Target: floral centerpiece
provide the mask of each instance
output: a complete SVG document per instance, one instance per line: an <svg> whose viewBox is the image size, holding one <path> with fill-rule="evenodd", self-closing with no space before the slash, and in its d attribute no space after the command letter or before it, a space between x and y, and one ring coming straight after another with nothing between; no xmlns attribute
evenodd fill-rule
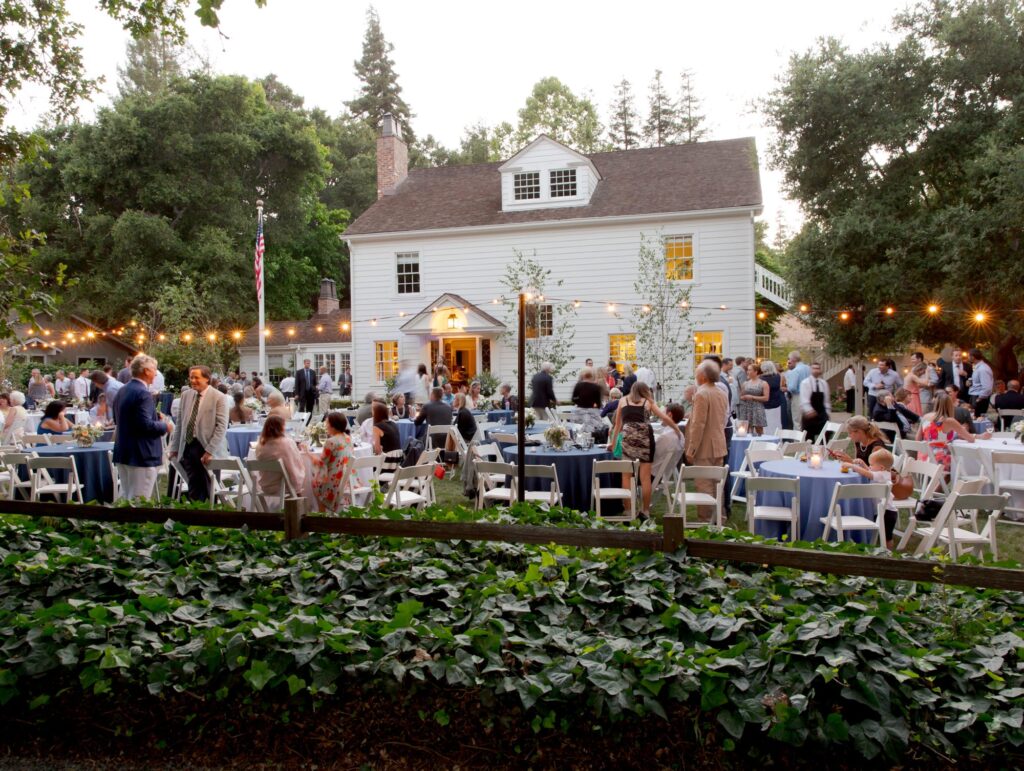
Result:
<svg viewBox="0 0 1024 771"><path fill-rule="evenodd" d="M536 418L534 413L532 409L530 409L525 411L525 416L524 421L527 428L531 427L535 424ZM518 423L518 412L514 410L513 415L513 421Z"/></svg>
<svg viewBox="0 0 1024 771"><path fill-rule="evenodd" d="M101 426L88 424L76 424L71 431L72 436L80 447L88 447L93 445L103 434L103 429Z"/></svg>
<svg viewBox="0 0 1024 771"><path fill-rule="evenodd" d="M262 411L264 406L261 400L255 397L249 397L244 400L243 403L245 407L257 413Z"/></svg>
<svg viewBox="0 0 1024 771"><path fill-rule="evenodd" d="M1011 429L1018 440L1024 441L1024 420L1016 422L1012 424Z"/></svg>
<svg viewBox="0 0 1024 771"><path fill-rule="evenodd" d="M543 435L546 442L552 447L557 450L562 449L565 444L570 440L571 436L569 431L565 426L559 425L554 425L545 429Z"/></svg>
<svg viewBox="0 0 1024 771"><path fill-rule="evenodd" d="M317 447L321 446L328 436L325 423L318 422L309 426L305 429L304 434L309 441L311 445Z"/></svg>

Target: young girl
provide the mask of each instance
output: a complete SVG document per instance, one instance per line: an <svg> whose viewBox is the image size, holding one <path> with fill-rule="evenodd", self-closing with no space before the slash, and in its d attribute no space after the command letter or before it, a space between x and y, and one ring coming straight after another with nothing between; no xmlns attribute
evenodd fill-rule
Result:
<svg viewBox="0 0 1024 771"><path fill-rule="evenodd" d="M863 460L857 459L851 463L851 470L869 479L875 483L892 484L892 470L894 463L894 456L888 450L880 448L873 451L869 457L867 465ZM885 505L884 518L885 546L891 551L893 547L893 533L898 517L890 488Z"/></svg>

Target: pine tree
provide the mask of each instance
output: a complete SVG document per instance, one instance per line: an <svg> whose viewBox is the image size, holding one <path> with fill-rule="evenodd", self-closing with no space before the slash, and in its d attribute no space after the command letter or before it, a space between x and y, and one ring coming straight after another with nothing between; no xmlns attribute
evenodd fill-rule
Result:
<svg viewBox="0 0 1024 771"><path fill-rule="evenodd" d="M665 90L662 81L662 72L657 69L649 88L649 113L643 129L643 136L648 145L657 147L676 143L679 129L677 109Z"/></svg>
<svg viewBox="0 0 1024 771"><path fill-rule="evenodd" d="M611 123L608 130L610 143L618 149L629 150L639 146L638 115L635 109L635 102L630 82L624 78L615 86L616 96L611 108Z"/></svg>
<svg viewBox="0 0 1024 771"><path fill-rule="evenodd" d="M679 121L681 141L685 143L693 143L701 141L707 137L709 132L704 124L705 116L699 112L701 105L701 101L697 96L693 81L693 75L690 70L686 70L681 73L682 86L679 107Z"/></svg>
<svg viewBox="0 0 1024 771"><path fill-rule="evenodd" d="M362 58L354 63L355 73L362 84L358 96L354 99L345 103L353 117L361 119L375 128L379 126L385 114L390 113L400 122L404 139L411 145L415 139L410 122L412 115L409 108L401 96L401 88L397 82L397 74L394 69L394 61L388 56L394 48L384 37L376 10L371 6L367 13L367 29L364 37Z"/></svg>
<svg viewBox="0 0 1024 771"><path fill-rule="evenodd" d="M122 97L135 94L154 95L164 91L175 79L185 75L188 52L171 38L154 35L131 40L126 47L126 60L123 66L118 66L118 89Z"/></svg>

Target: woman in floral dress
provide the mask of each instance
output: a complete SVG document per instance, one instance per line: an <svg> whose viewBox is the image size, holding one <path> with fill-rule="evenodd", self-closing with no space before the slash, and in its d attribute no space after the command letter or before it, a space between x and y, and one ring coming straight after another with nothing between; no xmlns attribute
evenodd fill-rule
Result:
<svg viewBox="0 0 1024 771"><path fill-rule="evenodd" d="M325 441L320 456L309 454L314 468L312 484L318 510L327 513L336 513L351 504L351 489L352 439L349 434L347 418L341 412L332 412L327 415L326 426L328 437Z"/></svg>

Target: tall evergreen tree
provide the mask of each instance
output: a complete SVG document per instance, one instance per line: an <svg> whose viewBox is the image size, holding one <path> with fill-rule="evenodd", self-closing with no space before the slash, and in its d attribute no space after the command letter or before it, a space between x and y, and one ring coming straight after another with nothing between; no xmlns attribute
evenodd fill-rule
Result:
<svg viewBox="0 0 1024 771"><path fill-rule="evenodd" d="M649 146L658 147L675 143L679 132L677 108L666 91L662 82L662 71L657 69L649 87L649 108L648 117L643 128L643 137Z"/></svg>
<svg viewBox="0 0 1024 771"><path fill-rule="evenodd" d="M118 66L118 88L121 96L138 95L154 95L165 90L173 80L186 74L185 62L187 53L184 47L171 37L152 34L147 36L130 40L126 48L126 59L123 66Z"/></svg>
<svg viewBox="0 0 1024 771"><path fill-rule="evenodd" d="M404 138L411 144L416 140L411 125L411 110L401 96L401 88L398 84L393 60L389 55L395 47L384 38L377 11L371 6L367 13L367 29L364 37L362 58L354 63L355 72L362 84L358 96L354 99L345 103L353 117L362 119L375 128L380 125L383 115L389 113L400 121Z"/></svg>
<svg viewBox="0 0 1024 771"><path fill-rule="evenodd" d="M635 108L635 102L630 82L624 78L615 86L616 95L611 107L611 121L608 132L610 141L615 148L626 150L632 149L639 146L638 115Z"/></svg>
<svg viewBox="0 0 1024 771"><path fill-rule="evenodd" d="M692 143L701 141L707 137L709 133L705 123L705 116L700 111L702 103L696 93L692 71L684 70L681 74L681 95L678 110L681 142Z"/></svg>

